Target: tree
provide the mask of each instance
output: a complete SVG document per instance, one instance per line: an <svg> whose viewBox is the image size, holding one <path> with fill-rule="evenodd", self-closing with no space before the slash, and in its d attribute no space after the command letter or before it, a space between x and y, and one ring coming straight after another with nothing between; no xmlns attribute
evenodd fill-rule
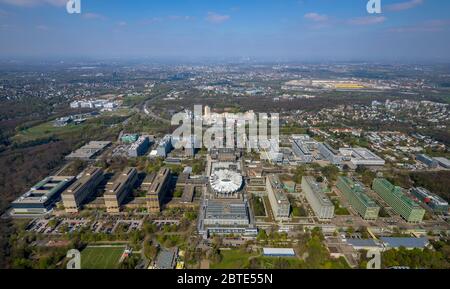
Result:
<svg viewBox="0 0 450 289"><path fill-rule="evenodd" d="M266 231L262 229L261 228L258 232L257 239L257 241L266 241L268 237Z"/></svg>
<svg viewBox="0 0 450 289"><path fill-rule="evenodd" d="M339 173L339 169L335 166L333 165L329 165L321 168L321 172L328 180L332 182L336 181L337 177Z"/></svg>

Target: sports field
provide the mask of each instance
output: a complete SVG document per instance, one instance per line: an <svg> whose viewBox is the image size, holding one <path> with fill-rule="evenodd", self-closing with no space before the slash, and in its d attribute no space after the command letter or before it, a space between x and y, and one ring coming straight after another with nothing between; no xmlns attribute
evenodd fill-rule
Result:
<svg viewBox="0 0 450 289"><path fill-rule="evenodd" d="M86 247L81 253L81 269L113 269L118 268L120 258L125 248L122 246L117 246L113 247Z"/></svg>

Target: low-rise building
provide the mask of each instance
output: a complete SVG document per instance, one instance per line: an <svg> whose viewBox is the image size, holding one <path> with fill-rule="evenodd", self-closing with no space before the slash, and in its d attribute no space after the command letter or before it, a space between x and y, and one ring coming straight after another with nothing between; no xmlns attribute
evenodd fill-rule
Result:
<svg viewBox="0 0 450 289"><path fill-rule="evenodd" d="M246 236L257 236L257 229L253 221L248 204L247 200L231 199L204 199L200 209L200 213L198 221L198 228L199 234L203 235L206 238L212 235L229 235L234 234Z"/></svg>
<svg viewBox="0 0 450 289"><path fill-rule="evenodd" d="M412 188L410 191L411 195L412 195L420 201L425 204L434 211L434 212L439 213L447 214L449 210L449 203L437 195L432 193L428 190L424 188L418 187L416 188Z"/></svg>
<svg viewBox="0 0 450 289"><path fill-rule="evenodd" d="M91 141L89 143L65 157L68 160L78 159L88 161L93 159L101 154L107 147L111 145L111 141Z"/></svg>
<svg viewBox="0 0 450 289"><path fill-rule="evenodd" d="M424 154L420 154L416 156L416 160L424 164L430 168L437 168L439 164L436 160Z"/></svg>
<svg viewBox="0 0 450 289"><path fill-rule="evenodd" d="M51 210L55 202L59 199L61 194L76 178L69 176L49 176L35 185L28 191L13 202L12 207L15 214L44 214Z"/></svg>
<svg viewBox="0 0 450 289"><path fill-rule="evenodd" d="M450 160L446 158L441 157L437 157L433 159L436 160L439 164L442 167L448 169L450 169Z"/></svg>
<svg viewBox="0 0 450 289"><path fill-rule="evenodd" d="M320 153L324 158L330 162L335 165L339 165L342 164L342 156L340 156L338 151L337 151L333 148L327 143L319 143L318 145L318 149Z"/></svg>
<svg viewBox="0 0 450 289"><path fill-rule="evenodd" d="M159 252L155 262L155 269L174 269L177 263L178 252L178 248L174 247L176 248L166 249L164 248Z"/></svg>
<svg viewBox="0 0 450 289"><path fill-rule="evenodd" d="M302 163L311 163L315 160L311 152L303 141L303 139L293 139L292 144L292 150L296 157L298 157Z"/></svg>
<svg viewBox="0 0 450 289"><path fill-rule="evenodd" d="M269 257L295 257L296 255L294 249L290 248L263 248L263 255Z"/></svg>
<svg viewBox="0 0 450 289"><path fill-rule="evenodd" d="M371 166L369 167L376 166L384 166L385 164L385 160L378 156L376 154L365 148L342 148L339 150L342 155L344 159L347 158L349 159L351 163L354 167L361 166Z"/></svg>

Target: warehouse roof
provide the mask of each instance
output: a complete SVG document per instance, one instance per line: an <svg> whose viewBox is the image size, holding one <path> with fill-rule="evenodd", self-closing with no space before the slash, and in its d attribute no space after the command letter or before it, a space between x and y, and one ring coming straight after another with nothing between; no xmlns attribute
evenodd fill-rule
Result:
<svg viewBox="0 0 450 289"><path fill-rule="evenodd" d="M403 247L410 249L414 248L418 248L422 249L426 247L429 243L429 242L427 238L406 238L384 237L380 237L381 241L383 242L386 247L396 248Z"/></svg>
<svg viewBox="0 0 450 289"><path fill-rule="evenodd" d="M291 248L263 248L263 254L267 256L295 256L295 253L293 249Z"/></svg>

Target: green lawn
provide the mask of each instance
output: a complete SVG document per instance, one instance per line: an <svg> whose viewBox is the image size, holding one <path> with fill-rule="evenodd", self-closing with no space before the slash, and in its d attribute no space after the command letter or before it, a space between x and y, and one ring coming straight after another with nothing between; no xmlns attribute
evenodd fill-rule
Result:
<svg viewBox="0 0 450 289"><path fill-rule="evenodd" d="M238 269L242 268L247 264L250 257L254 257L258 255L254 254L251 254L244 252L240 250L223 250L222 249L221 254L223 257L221 262L215 264L211 264L210 267L212 269Z"/></svg>
<svg viewBox="0 0 450 289"><path fill-rule="evenodd" d="M54 127L52 122L48 122L43 124L29 128L19 132L18 134L13 137L13 140L19 143L27 142L36 140L41 139L45 139L52 136L59 136L73 133L82 130L85 125L83 124L79 125L71 124L64 127Z"/></svg>
<svg viewBox="0 0 450 289"><path fill-rule="evenodd" d="M256 197L252 198L252 206L253 204L254 215L258 217L265 217L266 215L265 206L264 208L263 199L260 197Z"/></svg>
<svg viewBox="0 0 450 289"><path fill-rule="evenodd" d="M81 253L81 269L114 269L118 268L119 264L119 260L121 256L124 251L124 246L119 246L115 247L88 247L84 249Z"/></svg>

